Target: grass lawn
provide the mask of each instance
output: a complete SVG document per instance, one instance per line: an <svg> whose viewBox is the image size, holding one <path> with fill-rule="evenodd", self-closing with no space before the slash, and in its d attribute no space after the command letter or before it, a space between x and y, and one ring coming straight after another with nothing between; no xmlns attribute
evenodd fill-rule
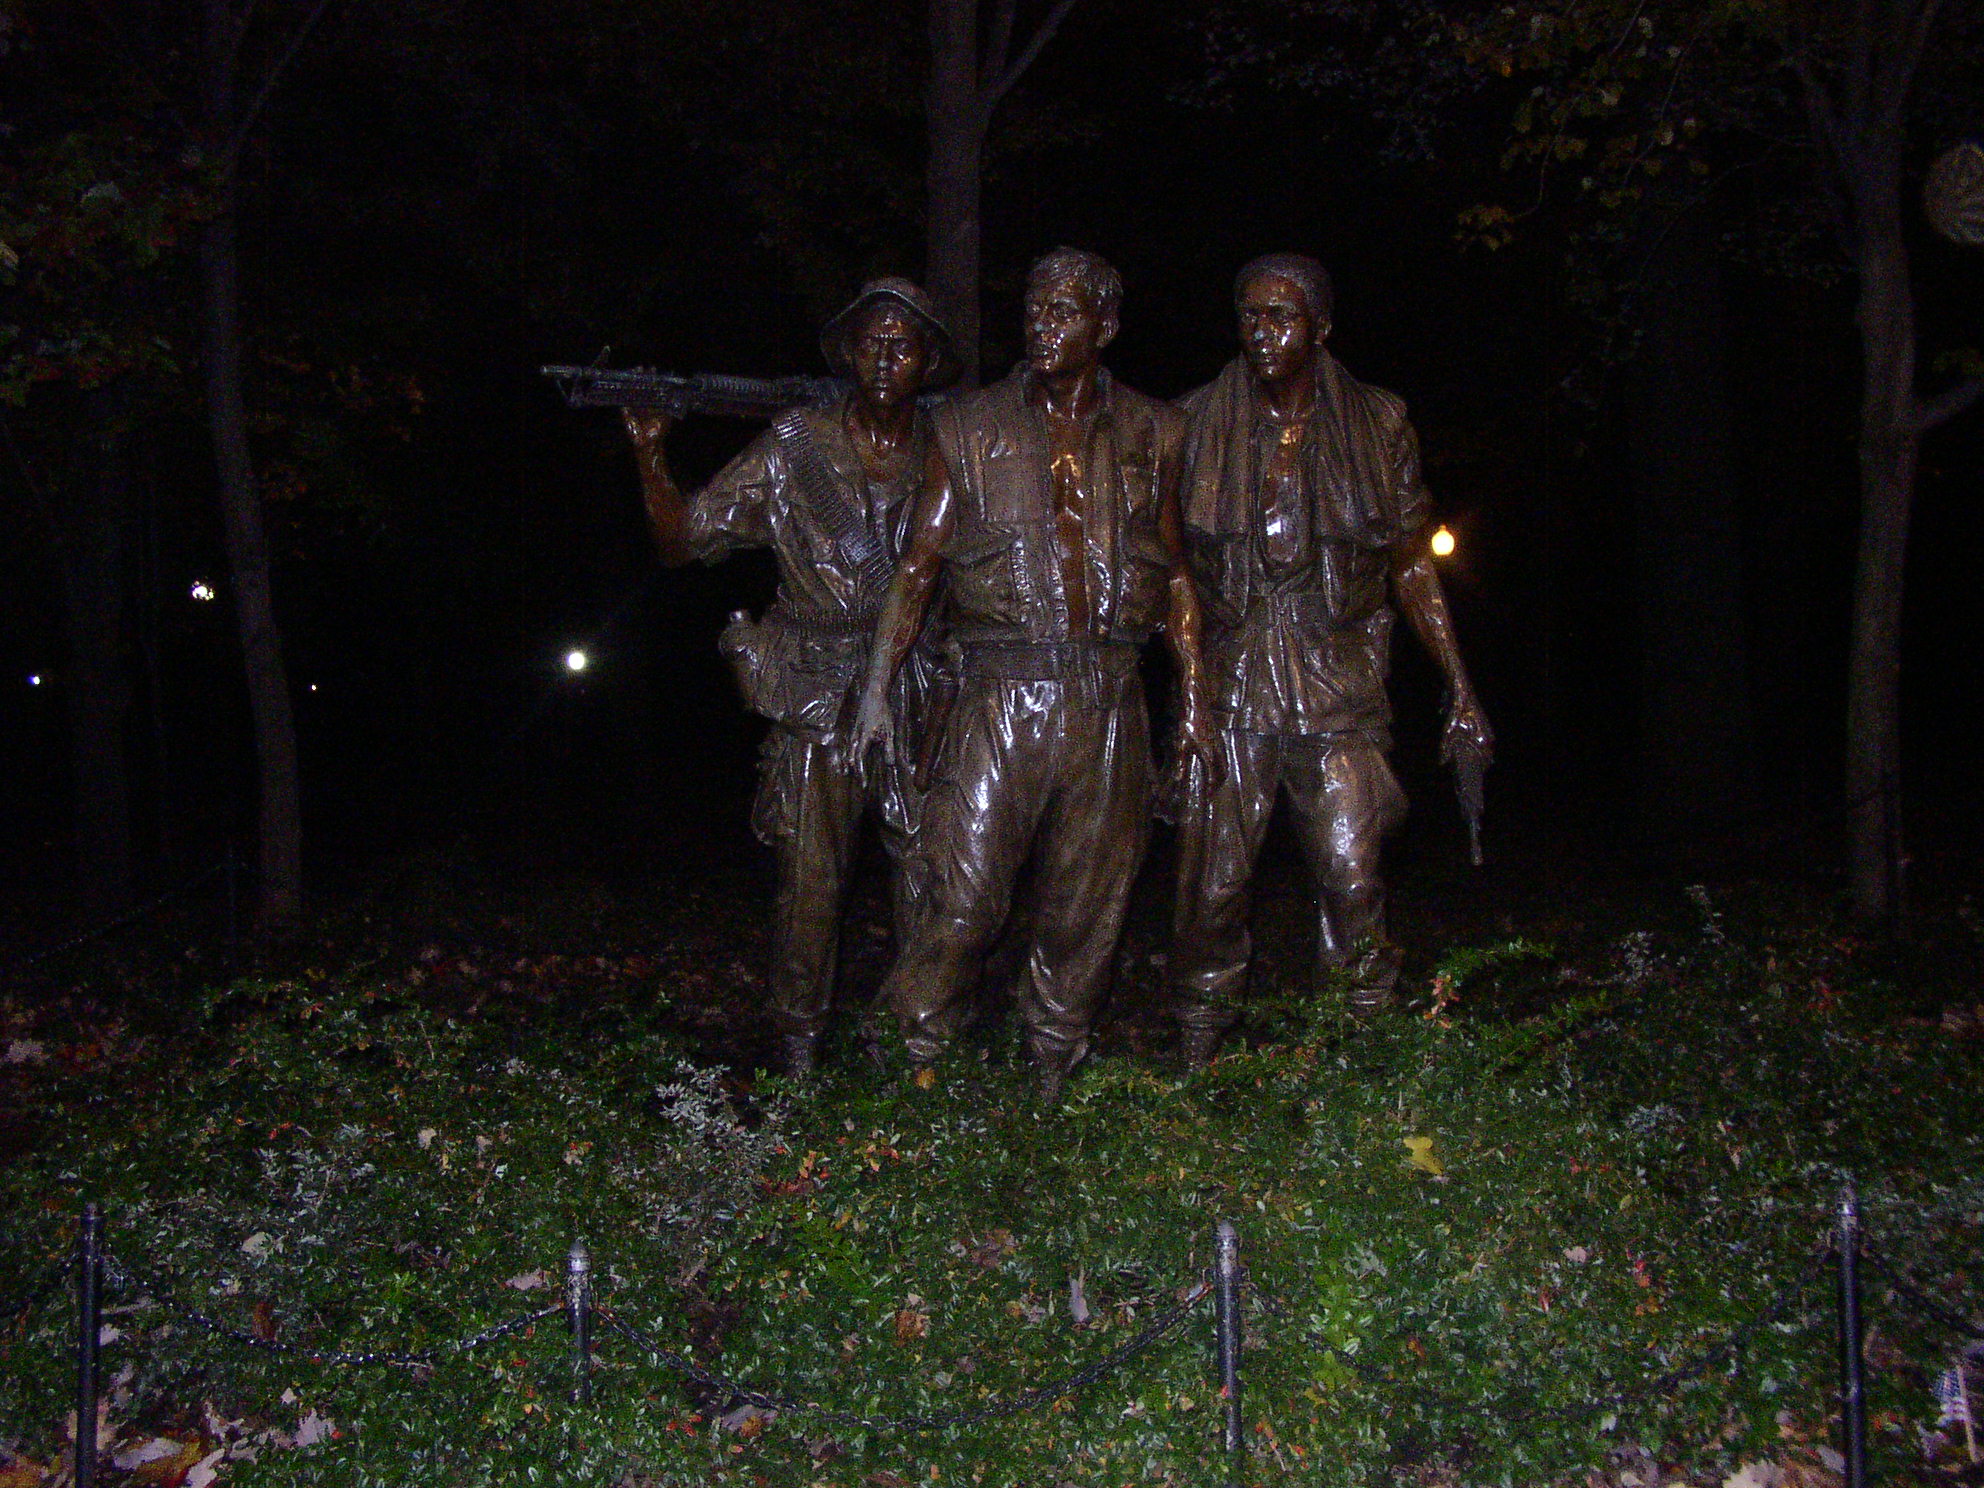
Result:
<svg viewBox="0 0 1984 1488"><path fill-rule="evenodd" d="M1108 1375L1039 1409L920 1434L765 1412L681 1377L609 1327L598 1339L594 1400L571 1404L570 1338L556 1315L465 1353L450 1341L556 1303L571 1242L590 1246L600 1304L702 1369L844 1413L886 1417L969 1410L1056 1378L1111 1353L1175 1304L1209 1264L1215 1221L1236 1223L1253 1285L1243 1353L1250 1482L1719 1484L1746 1461L1751 1483L1824 1481L1833 1440L1833 1291L1824 1246L1842 1180L1857 1179L1872 1246L1950 1312L1977 1318L1984 1302L1984 1084L1976 1012L1899 986L1898 962L1816 912L1699 895L1659 906L1659 927L1568 946L1508 937L1452 950L1415 979L1410 1010L1362 1028L1342 1017L1340 997L1267 988L1247 1041L1207 1073L1178 1079L1121 1037L1041 1112L1009 1031L968 1040L927 1088L843 1057L816 1090L697 1068L694 1031L710 1006L748 1005L754 952L678 901L639 954L600 954L581 929L522 934L480 961L419 939L362 938L281 979L243 979L195 1006L118 1016L78 1000L4 1009L5 1096L38 1113L29 1153L0 1171L0 1486L54 1485L70 1393L69 1304L35 1300L72 1246L85 1196L102 1204L122 1279L111 1288L106 1436L127 1466L106 1481L255 1484L805 1485L1223 1483L1210 1305ZM1933 1474L1936 1376L1960 1338L1870 1277L1877 1474ZM437 1353L420 1367L341 1366L276 1349ZM188 1306L270 1347L194 1328Z"/></svg>

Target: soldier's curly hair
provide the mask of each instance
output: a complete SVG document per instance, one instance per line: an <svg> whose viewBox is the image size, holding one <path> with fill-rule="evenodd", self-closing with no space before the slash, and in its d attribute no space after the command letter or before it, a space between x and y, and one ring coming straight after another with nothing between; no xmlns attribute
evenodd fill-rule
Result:
<svg viewBox="0 0 1984 1488"><path fill-rule="evenodd" d="M1320 331L1328 328L1333 321L1334 295L1331 277L1319 260L1304 254L1278 252L1262 255L1248 262L1236 276L1234 292L1236 307L1250 284L1260 277L1272 275L1294 283L1302 293L1308 312Z"/></svg>
<svg viewBox="0 0 1984 1488"><path fill-rule="evenodd" d="M1066 246L1053 249L1036 260L1030 269L1027 282L1029 289L1046 282L1071 280L1079 286L1104 317L1113 320L1119 317L1123 293L1123 282L1117 270L1098 254Z"/></svg>

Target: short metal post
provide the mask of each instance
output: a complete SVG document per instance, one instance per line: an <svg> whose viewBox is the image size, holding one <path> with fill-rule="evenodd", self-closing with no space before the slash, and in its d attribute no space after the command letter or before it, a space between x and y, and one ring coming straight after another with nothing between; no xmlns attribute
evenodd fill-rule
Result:
<svg viewBox="0 0 1984 1488"><path fill-rule="evenodd" d="M574 1373L573 1402L579 1404L590 1403L591 1342L592 1320L591 1271L589 1253L583 1241L575 1239L568 1255L566 1301L574 1348L573 1369Z"/></svg>
<svg viewBox="0 0 1984 1488"><path fill-rule="evenodd" d="M76 1488L93 1488L97 1457L97 1413L102 1273L101 1216L97 1203L87 1203L83 1210L78 1244L77 1281L78 1318L77 1351L76 1426L73 1445L73 1481Z"/></svg>
<svg viewBox="0 0 1984 1488"><path fill-rule="evenodd" d="M1240 1271L1238 1234L1231 1221L1221 1220L1216 1229L1215 1272L1216 1331L1222 1398L1225 1410L1223 1446L1229 1458L1229 1482L1237 1487L1242 1481L1243 1438L1240 1366L1242 1331L1239 1277Z"/></svg>
<svg viewBox="0 0 1984 1488"><path fill-rule="evenodd" d="M1863 1337L1857 1269L1860 1241L1860 1221L1855 1190L1849 1181L1840 1199L1837 1252L1839 1277L1841 1411L1844 1446L1846 1488L1866 1488L1865 1442L1866 1418Z"/></svg>

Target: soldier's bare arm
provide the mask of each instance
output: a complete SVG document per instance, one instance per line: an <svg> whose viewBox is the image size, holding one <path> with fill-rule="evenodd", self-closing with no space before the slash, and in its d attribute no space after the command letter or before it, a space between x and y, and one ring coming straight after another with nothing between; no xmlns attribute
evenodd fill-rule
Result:
<svg viewBox="0 0 1984 1488"><path fill-rule="evenodd" d="M1179 493L1183 421L1167 436L1158 514L1159 534L1170 564L1166 642L1178 676L1179 714L1177 749L1179 757L1197 756L1215 779L1220 771L1208 700L1208 688L1202 650L1202 614L1187 555Z"/></svg>
<svg viewBox="0 0 1984 1488"><path fill-rule="evenodd" d="M663 564L672 567L684 565L694 556L688 533L687 505L666 464L665 440L674 420L666 412L652 409L622 409L623 420L635 449L647 518Z"/></svg>
<svg viewBox="0 0 1984 1488"><path fill-rule="evenodd" d="M943 550L955 521L955 496L947 464L936 448L931 449L923 485L913 512L907 546L898 564L878 619L869 667L856 722L855 750L860 757L876 742L891 750L894 743L887 695L894 676L921 631L941 567Z"/></svg>
<svg viewBox="0 0 1984 1488"><path fill-rule="evenodd" d="M1487 719L1475 695L1460 653L1444 592L1424 541L1415 539L1397 549L1390 578L1397 605L1442 672L1447 684L1447 717L1440 757L1449 762L1463 739L1485 759L1492 757L1493 735Z"/></svg>

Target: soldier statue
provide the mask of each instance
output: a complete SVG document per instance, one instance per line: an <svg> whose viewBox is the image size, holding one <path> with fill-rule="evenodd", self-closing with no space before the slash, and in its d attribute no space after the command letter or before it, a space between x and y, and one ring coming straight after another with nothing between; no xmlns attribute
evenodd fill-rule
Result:
<svg viewBox="0 0 1984 1488"><path fill-rule="evenodd" d="M712 561L737 548L771 547L779 570L776 600L760 621L737 611L721 640L749 707L771 721L752 818L754 830L775 852L778 877L768 1001L782 1070L798 1077L813 1072L833 994L842 908L861 818L871 798L881 810L884 845L899 866L918 809L909 756L868 783L851 743L855 694L866 673L876 614L904 541L931 438L930 415L918 396L953 379L959 367L951 341L920 288L898 277L872 280L824 329L821 347L832 370L850 381L846 394L825 406L791 408L693 498L685 501L669 473L662 448L671 418L656 410L627 410L650 523L665 564ZM906 667L883 703L900 737L915 738L921 676ZM899 932L914 888L897 868L894 905Z"/></svg>
<svg viewBox="0 0 1984 1488"><path fill-rule="evenodd" d="M1198 653L1199 618L1182 543L1176 490L1183 420L1176 410L1114 382L1098 359L1117 331L1122 284L1114 268L1091 253L1060 248L1033 265L1025 295L1025 359L1009 377L938 410L928 473L878 629L857 725L857 745L902 748L888 703L890 681L915 639L941 575L948 598L949 641L961 658L960 687L938 750L912 858L923 892L878 1006L892 1016L913 1065L928 1066L959 1030L982 958L1008 916L1017 877L1030 861L1037 867L1032 923L1016 999L1045 1103L1057 1102L1068 1074L1081 1059L1146 841L1154 781L1138 653L1154 632L1164 629L1180 675L1179 746L1212 767Z"/></svg>
<svg viewBox="0 0 1984 1488"><path fill-rule="evenodd" d="M1401 610L1444 674L1448 702L1442 755L1479 770L1492 751L1491 731L1469 681L1426 541L1429 498L1421 476L1417 441L1400 398L1354 380L1327 349L1334 295L1324 266L1305 255L1271 254L1246 265L1235 284L1241 356L1182 404L1188 417L1182 507L1193 570L1204 605L1208 688L1222 772L1187 778L1179 802L1179 873L1170 966L1186 1067L1205 1065L1237 1015L1250 955L1249 883L1278 794L1287 791L1319 897L1319 969L1347 973L1352 1011L1370 1015L1394 1002L1399 957L1386 936L1379 849L1404 812L1405 799L1389 767L1388 645L1394 609Z"/></svg>

